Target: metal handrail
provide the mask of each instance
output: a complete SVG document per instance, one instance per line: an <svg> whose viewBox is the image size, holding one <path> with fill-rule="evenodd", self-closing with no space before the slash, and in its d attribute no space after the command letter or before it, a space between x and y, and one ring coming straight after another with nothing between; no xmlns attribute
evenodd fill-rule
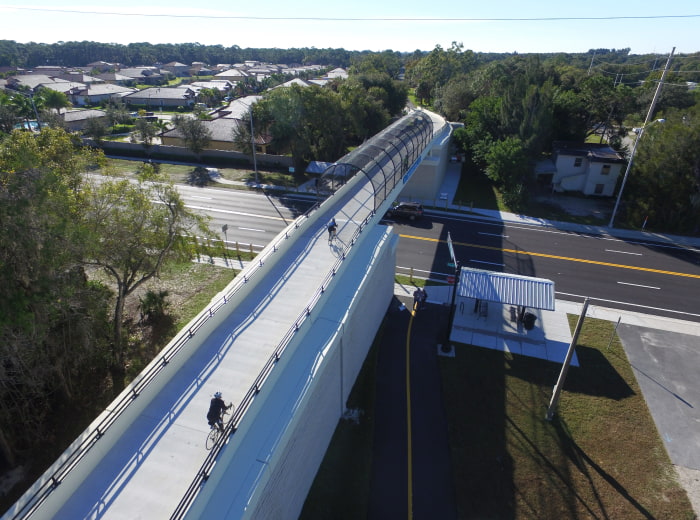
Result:
<svg viewBox="0 0 700 520"><path fill-rule="evenodd" d="M256 262L249 265L242 279L236 279L230 290L201 314L198 318L187 330L182 332L172 345L161 355L159 363L151 364L147 371L141 373L129 392L118 401L112 410L67 457L11 519L29 518L88 452L157 375L168 365L170 361L209 319L264 266L265 260L278 251L278 245L289 238L290 234L286 233L270 247L265 248ZM198 488L207 478L226 439L234 433L241 418L252 402L292 338L318 301L361 232L375 214L376 206L356 229L348 245L335 263L310 301L280 342L227 424L226 433L212 449L174 513L171 519L182 518L196 495ZM319 206L318 202L294 221L294 229L299 229L300 221L308 217ZM432 131L423 144L423 148L435 135Z"/></svg>
<svg viewBox="0 0 700 520"><path fill-rule="evenodd" d="M53 473L33 494L11 519L16 520L30 517L89 451L129 406L182 349L183 347L210 318L231 299L233 295L243 287L264 265L266 260L273 254L278 253L279 245L290 237L290 233L286 232L277 241L263 250L255 263L251 263L243 277L233 284L230 290L201 314L198 318L187 330L183 330L172 345L161 355L157 364L153 364L144 372L140 373L138 379L132 384L131 391L114 404L111 411L68 456ZM294 230L298 229L302 220L308 218L312 212L317 209L319 203L316 203L294 221Z"/></svg>
<svg viewBox="0 0 700 520"><path fill-rule="evenodd" d="M171 516L170 520L182 519L188 510L202 486L207 480L219 454L228 440L236 431L241 419L252 403L294 336L309 316L334 277L342 263L347 258L347 253L357 240L359 235L367 225L375 213L371 212L358 226L342 253L325 276L321 285L315 292L303 310L285 334L274 351L261 370L252 385L244 396L225 427L224 435L220 436L197 472L195 477Z"/></svg>

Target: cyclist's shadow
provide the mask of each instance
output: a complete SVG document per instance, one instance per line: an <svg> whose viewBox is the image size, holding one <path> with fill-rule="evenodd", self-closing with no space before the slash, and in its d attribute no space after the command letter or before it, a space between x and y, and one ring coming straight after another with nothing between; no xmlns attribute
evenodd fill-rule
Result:
<svg viewBox="0 0 700 520"><path fill-rule="evenodd" d="M333 253L339 256L346 250L346 244L337 235L333 240L328 243Z"/></svg>

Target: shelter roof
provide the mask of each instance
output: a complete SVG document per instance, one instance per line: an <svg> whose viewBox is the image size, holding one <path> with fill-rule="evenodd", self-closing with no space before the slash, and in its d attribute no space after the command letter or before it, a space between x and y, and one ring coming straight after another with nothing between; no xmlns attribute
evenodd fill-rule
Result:
<svg viewBox="0 0 700 520"><path fill-rule="evenodd" d="M460 277L457 295L461 297L472 298L497 303L524 306L529 308L555 311L555 299L554 282L547 279L468 268L462 268L460 272Z"/></svg>

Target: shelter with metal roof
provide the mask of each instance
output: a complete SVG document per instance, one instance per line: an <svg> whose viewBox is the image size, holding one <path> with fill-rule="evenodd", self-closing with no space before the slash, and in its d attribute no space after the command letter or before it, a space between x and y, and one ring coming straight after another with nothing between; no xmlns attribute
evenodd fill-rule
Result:
<svg viewBox="0 0 700 520"><path fill-rule="evenodd" d="M462 267L460 271L460 276L457 295L462 298L471 298L478 302L492 302L507 305L516 305L521 309L519 313L521 319L526 308L555 311L555 299L554 282L547 279Z"/></svg>

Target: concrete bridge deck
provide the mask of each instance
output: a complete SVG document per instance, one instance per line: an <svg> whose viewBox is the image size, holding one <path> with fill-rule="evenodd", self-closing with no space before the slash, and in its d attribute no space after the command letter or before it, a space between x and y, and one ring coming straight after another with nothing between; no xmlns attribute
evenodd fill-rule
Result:
<svg viewBox="0 0 700 520"><path fill-rule="evenodd" d="M378 209L375 188L361 175L357 175L309 215L303 216L273 240L259 258L239 275L248 280L238 296L217 307L203 327L195 331L196 347L185 347L143 388L133 390L132 402L124 407L116 400L26 494L42 497L18 502L3 518L55 518L166 519L171 517L207 457L205 442L209 429L205 416L212 396L217 391L223 391L225 401L238 405L249 397L260 376L261 370L312 314L321 308L331 327L321 333L331 336L352 302L354 288L350 287L330 308L328 287L341 270L351 271L354 284L367 274L375 250L389 234L384 226L375 226L377 211L383 212L402 186L391 187L383 206ZM270 437L247 447L248 455L265 463L277 440ZM72 457L76 446L91 444L90 449L56 480L50 474ZM325 225L334 216L339 226L337 240L330 244ZM365 251L354 267L348 267L347 254L357 254L357 249ZM245 510L249 489L238 498L235 507ZM249 474L241 485L254 486L259 476ZM103 432L98 425L112 415L118 416ZM355 241L370 236L368 247L353 248ZM414 172L420 162L419 156L412 167ZM393 279L387 279L387 287L393 287ZM231 518L240 517L239 513L231 511Z"/></svg>

